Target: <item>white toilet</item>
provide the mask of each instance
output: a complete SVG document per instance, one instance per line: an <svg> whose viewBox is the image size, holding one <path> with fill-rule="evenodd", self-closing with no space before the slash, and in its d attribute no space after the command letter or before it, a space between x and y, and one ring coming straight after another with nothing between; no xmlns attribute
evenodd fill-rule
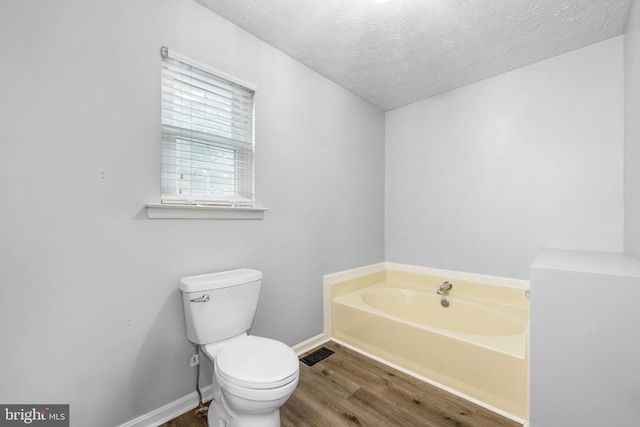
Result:
<svg viewBox="0 0 640 427"><path fill-rule="evenodd" d="M246 269L228 271L182 278L180 284L185 312L188 339L195 344L200 344L203 351L214 363L214 396L208 414L209 427L280 427L280 416L279 409L289 398L297 386L299 375L299 363L295 352L285 344L272 339L246 335L253 321L258 300L262 277L261 271Z"/></svg>

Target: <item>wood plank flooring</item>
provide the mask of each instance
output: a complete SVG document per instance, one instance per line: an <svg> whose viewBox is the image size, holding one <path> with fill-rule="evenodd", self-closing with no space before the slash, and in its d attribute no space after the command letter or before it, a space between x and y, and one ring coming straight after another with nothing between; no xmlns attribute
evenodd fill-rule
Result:
<svg viewBox="0 0 640 427"><path fill-rule="evenodd" d="M281 424L285 427L318 427L361 426L384 427L398 426L409 427L522 427L520 424L466 401L333 342L329 342L323 345L336 353L310 367L301 363L299 384L293 395L281 408ZM195 416L193 410L167 423L160 427L203 427L207 425L206 420Z"/></svg>

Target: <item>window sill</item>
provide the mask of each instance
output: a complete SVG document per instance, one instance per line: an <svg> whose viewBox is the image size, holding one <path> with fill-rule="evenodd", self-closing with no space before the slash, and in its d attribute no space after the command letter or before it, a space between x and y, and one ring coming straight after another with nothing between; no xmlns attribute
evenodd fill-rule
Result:
<svg viewBox="0 0 640 427"><path fill-rule="evenodd" d="M151 219L209 219L226 220L230 219L235 220L262 220L267 209L266 208L244 207L211 206L193 205L163 204L146 204L147 216Z"/></svg>

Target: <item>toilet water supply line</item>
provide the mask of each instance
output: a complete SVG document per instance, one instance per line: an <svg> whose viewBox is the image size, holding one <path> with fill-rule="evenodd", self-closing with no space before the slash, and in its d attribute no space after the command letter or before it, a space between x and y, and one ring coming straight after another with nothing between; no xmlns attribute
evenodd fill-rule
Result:
<svg viewBox="0 0 640 427"><path fill-rule="evenodd" d="M198 394L199 398L199 403L198 407L195 411L195 415L199 417L206 416L209 408L203 404L202 398L202 394L199 387L200 369L200 362L199 364L200 356L200 345L196 343L196 353L198 356L198 362L196 365L196 390Z"/></svg>

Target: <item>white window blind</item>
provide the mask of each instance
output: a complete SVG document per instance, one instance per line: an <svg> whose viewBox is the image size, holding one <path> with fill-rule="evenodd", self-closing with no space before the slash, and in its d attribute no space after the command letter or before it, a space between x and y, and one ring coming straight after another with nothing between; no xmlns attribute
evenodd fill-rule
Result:
<svg viewBox="0 0 640 427"><path fill-rule="evenodd" d="M254 202L254 100L255 86L218 71L206 65L163 47L161 51L162 55L162 203L244 206L252 206Z"/></svg>

